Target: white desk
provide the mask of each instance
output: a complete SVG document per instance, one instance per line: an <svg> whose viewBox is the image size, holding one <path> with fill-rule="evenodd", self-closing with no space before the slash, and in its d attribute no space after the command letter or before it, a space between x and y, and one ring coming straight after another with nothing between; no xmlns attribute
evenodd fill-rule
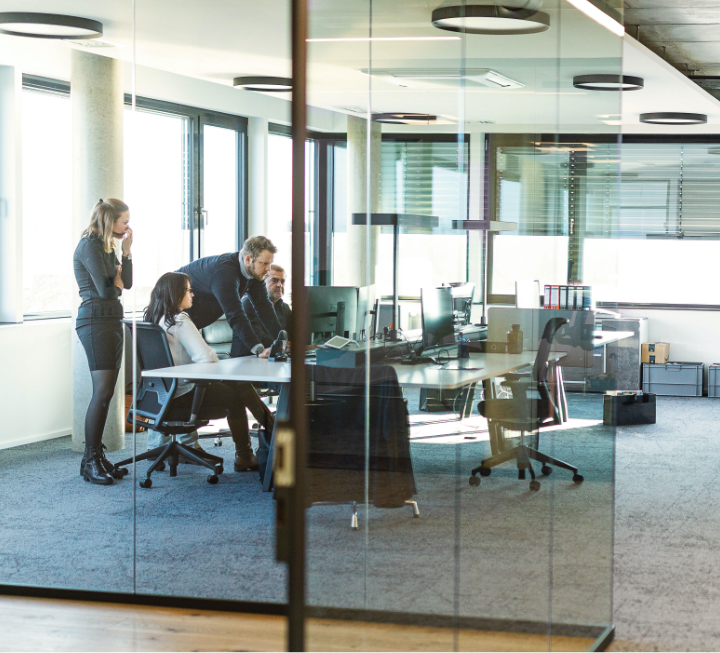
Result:
<svg viewBox="0 0 720 653"><path fill-rule="evenodd" d="M142 376L184 379L194 381L236 381L280 384L281 389L276 414L275 429L282 418L287 419L289 404L290 362L278 363L254 357L223 359L216 363L189 364L143 371ZM433 364L410 366L394 364L400 385L408 387L428 387L440 389L454 389L468 386L515 371L533 364L536 357L536 352L525 352L521 354L483 354L473 353L470 358L463 361L450 361L447 367L459 366L463 364L480 369L460 370L449 370ZM272 472L274 460L274 443L276 431L272 435L271 448L263 486L264 492L272 489ZM551 360L555 361L566 355L561 352L551 355Z"/></svg>

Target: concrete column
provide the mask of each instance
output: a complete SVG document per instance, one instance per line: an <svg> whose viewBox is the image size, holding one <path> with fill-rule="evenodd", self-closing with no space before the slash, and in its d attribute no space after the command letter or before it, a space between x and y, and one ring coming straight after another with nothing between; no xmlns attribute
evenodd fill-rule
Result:
<svg viewBox="0 0 720 653"><path fill-rule="evenodd" d="M71 97L73 140L73 236L76 243L87 225L92 208L100 198L123 198L123 114L122 61L77 50L72 50ZM92 392L91 379L85 353L75 332L73 319L72 352L73 378L73 449L84 448L84 420ZM121 369L102 440L111 452L124 447L124 369ZM73 309L76 315L77 305Z"/></svg>
<svg viewBox="0 0 720 653"><path fill-rule="evenodd" d="M485 133L472 133L470 139L469 158L472 163L469 169L469 212L468 219L476 219L480 220L484 218L484 183L485 169L484 165L485 143ZM484 270L483 233L477 230L468 231L469 238L468 249L468 281L476 283L474 301L478 301L483 295L482 287L484 276Z"/></svg>
<svg viewBox="0 0 720 653"><path fill-rule="evenodd" d="M380 227L370 227L370 257L368 261L366 248L367 244L368 231L366 226L352 226L352 213L366 212L367 208L368 170L369 164L371 181L370 198L370 212L380 212L381 153L381 131L379 123L371 123L370 142L370 150L368 154L367 131L367 120L353 116L348 116L347 139L347 187L348 225L348 284L362 286L375 283L378 240L380 231Z"/></svg>
<svg viewBox="0 0 720 653"><path fill-rule="evenodd" d="M21 150L21 72L10 66L0 66L0 322L23 322L22 302L22 221Z"/></svg>
<svg viewBox="0 0 720 653"><path fill-rule="evenodd" d="M273 240L273 235L267 233L268 226L267 221L267 194L268 190L267 177L268 135L268 120L263 118L249 118L248 123L248 236L255 235L264 235Z"/></svg>

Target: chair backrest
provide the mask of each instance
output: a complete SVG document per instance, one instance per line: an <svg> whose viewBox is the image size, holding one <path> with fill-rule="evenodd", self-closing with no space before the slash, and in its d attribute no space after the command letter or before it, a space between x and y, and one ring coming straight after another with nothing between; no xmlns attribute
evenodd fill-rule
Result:
<svg viewBox="0 0 720 653"><path fill-rule="evenodd" d="M175 366L165 332L160 326L152 323L138 321L134 323L137 330L136 334L137 358L139 371L151 370ZM177 384L177 379L144 376L138 392L138 399L136 410L138 415L154 420L154 426L159 425L168 407ZM121 320L132 330L132 320ZM143 400L148 392L153 394L153 400Z"/></svg>
<svg viewBox="0 0 720 653"><path fill-rule="evenodd" d="M546 383L547 379L548 364L552 343L556 332L563 326L568 323L568 319L556 317L549 320L546 324L538 346L537 356L533 368L533 379L539 383Z"/></svg>

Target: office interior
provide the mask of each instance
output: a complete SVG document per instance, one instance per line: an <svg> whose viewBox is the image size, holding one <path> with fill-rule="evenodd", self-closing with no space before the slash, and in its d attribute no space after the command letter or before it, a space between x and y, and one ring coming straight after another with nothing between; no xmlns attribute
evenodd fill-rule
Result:
<svg viewBox="0 0 720 653"><path fill-rule="evenodd" d="M1 586L14 593L63 590L82 598L93 592L158 600L223 601L240 611L285 614L298 607L288 593L288 550L302 546L305 561L302 615L352 623L362 642L379 623L403 627L402 650L420 650L433 626L438 650L495 650L497 632L513 636L511 649L604 650L616 638L640 650L657 642L690 650L718 646L709 615L714 593L707 580L662 590L642 549L672 507L673 485L697 470L687 451L712 451L716 312L714 208L720 156L718 100L624 28L624 2L540 0L512 2L506 33L455 31L451 27L494 3L428 3L380 1L310 3L307 17L304 266L293 261L292 92L233 86L243 76L291 78L291 3L48 0L0 1L0 12L37 12L86 17L103 23L99 38L57 40L0 34L0 371ZM180 464L176 478L157 470L144 488L148 462L139 462L109 487L92 486L78 475L90 387L87 359L73 328L80 301L71 259L93 205L100 198L119 197L130 206L134 284L122 297L126 320L139 322L158 277L200 258L239 250L247 237L264 234L278 247L274 259L286 271L285 301L292 306L292 279L302 271L305 343L291 342L294 357L306 349L307 445L296 454L305 458L305 536L293 541L278 525L278 493L255 472L233 472L233 445L222 419L200 429L202 448L226 461L213 482L203 468ZM657 424L624 428L602 423L605 392L643 390L641 344L670 342L670 360L701 362L698 398L657 396ZM138 362L137 331L130 330L103 440L113 463L146 451L148 433L125 420L144 377ZM671 568L712 553L716 529L701 509L675 516L669 543L658 555ZM491 469L480 463L519 444L538 449L566 467L536 461L519 473L517 455ZM642 89L586 88L577 76L640 77ZM642 113L702 114L696 125L641 123ZM565 303L555 309L546 286L565 286ZM284 412L278 392L261 388L270 409ZM698 603L670 611L672 590ZM508 349L513 324L520 324L522 352ZM533 384L533 400L520 401L520 381ZM514 402L506 422L494 408L499 402ZM328 347L323 343L338 334L354 342ZM697 439L685 449L676 442L679 435ZM227 351L229 336L211 345ZM287 392L293 382L277 373Z"/></svg>

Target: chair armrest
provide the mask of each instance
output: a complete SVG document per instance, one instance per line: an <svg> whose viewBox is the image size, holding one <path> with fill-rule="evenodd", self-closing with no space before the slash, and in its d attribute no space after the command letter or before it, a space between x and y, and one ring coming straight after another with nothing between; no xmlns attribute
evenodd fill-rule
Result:
<svg viewBox="0 0 720 653"><path fill-rule="evenodd" d="M198 416L204 397L208 383L203 384L197 383L196 384L194 391L193 399L190 418L187 424L192 425L196 424Z"/></svg>

